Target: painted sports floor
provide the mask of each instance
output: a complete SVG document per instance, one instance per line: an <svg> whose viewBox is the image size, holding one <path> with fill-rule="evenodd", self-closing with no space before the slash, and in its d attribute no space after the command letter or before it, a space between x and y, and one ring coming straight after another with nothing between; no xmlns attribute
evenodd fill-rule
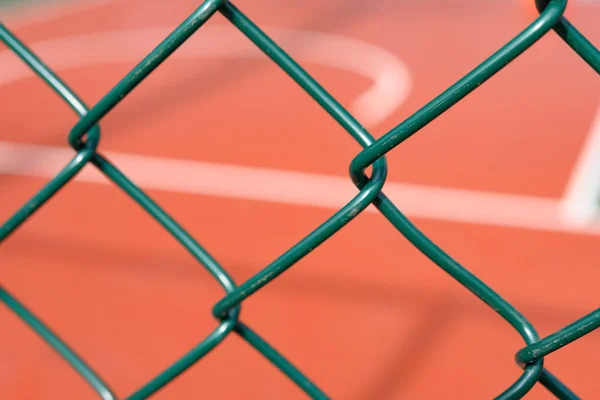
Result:
<svg viewBox="0 0 600 400"><path fill-rule="evenodd" d="M544 337L599 306L600 225L593 218L600 186L600 79L553 32L450 110L388 155L389 172L384 192L436 242L528 317ZM103 120L100 150L180 222L241 284L322 223L357 192L348 176L348 165L361 148L315 102L220 15L216 15ZM521 375L513 356L524 342L508 324L411 246L381 215L369 209L272 283L243 303L243 319L335 399L489 399L501 392ZM151 218L90 166L0 246L0 282L65 340L123 397L169 366L215 327L210 307L224 295L214 280ZM297 60L377 137L388 131L507 42L535 17L531 9L516 1L305 1L239 0L235 4ZM92 106L195 8L199 1L98 0L13 9L0 18ZM73 156L65 139L77 116L6 48L0 46L0 218L6 220ZM302 392L238 337L232 336L154 397L158 399L304 399ZM0 306L0 399L94 399L94 393L66 363L7 309ZM544 364L585 400L599 397L600 332L595 332L548 356ZM571 1L566 15L594 43L600 43L600 4ZM552 398L537 384L526 399Z"/></svg>

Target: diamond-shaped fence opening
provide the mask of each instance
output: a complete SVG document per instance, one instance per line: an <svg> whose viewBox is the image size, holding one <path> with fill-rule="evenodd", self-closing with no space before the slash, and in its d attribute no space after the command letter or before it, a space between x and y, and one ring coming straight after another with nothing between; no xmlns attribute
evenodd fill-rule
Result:
<svg viewBox="0 0 600 400"><path fill-rule="evenodd" d="M600 327L600 308L541 340L531 323L511 305L419 231L383 193L387 171L384 155L442 114L498 72L553 29L585 62L600 74L600 52L563 16L567 0L536 0L539 17L494 54L422 108L377 140L316 81L247 17L230 2L225 0L206 0L181 24L94 106L90 110L32 51L4 26L0 23L0 39L81 116L67 137L75 153L74 158L47 184L0 227L0 242L17 231L20 226L76 176L87 163L92 164L155 219L189 251L225 289L226 294L213 308L212 312L219 322L217 328L186 354L127 398L142 399L151 396L216 347L229 333L236 332L312 398L325 399L329 397L256 333L239 320L243 301L269 283L342 228L372 203L406 239L427 257L503 317L524 339L527 346L517 352L515 358L524 371L519 379L495 398L500 399L517 399L523 397L538 381L559 399L578 399L576 395L564 384L543 367L544 357ZM291 77L364 148L350 163L350 175L358 190L354 198L306 237L248 280L237 286L218 262L157 204L99 152L101 119L171 54L203 25L215 12L219 12ZM88 382L103 399L116 399L108 384L63 341L5 289L0 286L0 300L45 340ZM372 174L368 177L364 171L372 166Z"/></svg>

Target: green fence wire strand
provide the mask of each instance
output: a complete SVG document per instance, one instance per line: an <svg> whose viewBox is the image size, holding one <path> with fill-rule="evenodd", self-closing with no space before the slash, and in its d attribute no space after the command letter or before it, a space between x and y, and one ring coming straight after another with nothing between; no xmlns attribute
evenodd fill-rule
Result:
<svg viewBox="0 0 600 400"><path fill-rule="evenodd" d="M575 28L564 16L554 28L555 32L576 52L598 73L600 73L600 52Z"/></svg>
<svg viewBox="0 0 600 400"><path fill-rule="evenodd" d="M390 206L384 214L405 236L415 233L412 242L434 261L494 308L514 326L518 329L529 345L539 339L530 323L509 304L433 244L421 233L382 195L377 203L386 202ZM328 111L351 133L360 124L335 112L342 108L291 58L235 7L230 3L226 3L221 12L266 54ZM286 263L277 271L280 258L243 284L234 292L228 295L216 304L213 310L214 315L222 315L227 309L239 303L274 278L276 274L268 274L273 269L280 273L291 265ZM530 30L542 31L535 36L526 30L523 34L512 42L517 50L507 57L515 58L544 34L549 31L560 16L567 3L563 3L559 13L551 15L551 24L540 25L544 15L530 26ZM503 393L498 399L519 398L527 392L536 382L542 369L542 363L538 361L537 365L528 366L521 379ZM297 250L301 251L304 243L300 242L284 255ZM498 69L507 64L506 59L499 58ZM363 177L356 177L355 182L365 181ZM370 140L362 145L368 145L373 142ZM359 131L366 132L361 126Z"/></svg>
<svg viewBox="0 0 600 400"><path fill-rule="evenodd" d="M94 126L89 136L89 140L85 148L79 150L74 158L40 191L34 196L5 223L0 228L0 244L26 220L79 172L91 158L95 147L98 143L100 135L99 126ZM3 288L0 287L0 297L7 306L36 332L66 360L94 389L105 400L116 398L110 389L93 370L56 335L28 310L23 306ZM49 85L58 94L62 97L73 110L81 116L86 113L87 107L79 97L61 80L29 49L0 23L0 39Z"/></svg>
<svg viewBox="0 0 600 400"><path fill-rule="evenodd" d="M32 215L67 183L74 178L91 158L94 150L98 144L100 136L99 126L94 126L88 136L88 142L74 157L47 185L25 204L5 223L0 228L0 241L4 240L27 219ZM0 22L0 39L16 54L45 82L66 101L69 106L80 116L84 116L88 109L78 96L71 90L28 48L20 41Z"/></svg>
<svg viewBox="0 0 600 400"><path fill-rule="evenodd" d="M523 316L511 305L503 299L474 275L449 256L422 233L402 214L390 200L383 195L383 199L373 203L381 212L404 237L436 264L494 309L516 329L528 344L533 343L539 339L538 334L528 320ZM542 360L538 360L535 364L526 367L522 376L496 399L515 399L520 398L526 394L536 382L542 369Z"/></svg>
<svg viewBox="0 0 600 400"><path fill-rule="evenodd" d="M81 117L67 137L77 153L73 160L39 192L0 227L0 242L4 240L62 188L89 162L136 202L190 252L217 280L228 294L213 306L213 314L220 319L218 327L194 348L133 394L127 399L145 399L160 390L219 344L233 331L256 349L313 399L329 399L322 391L269 344L238 319L242 301L270 282L347 224L370 204L374 205L404 237L436 264L491 307L517 330L528 345L514 356L524 370L520 378L496 398L501 399L521 399L538 381L559 399L579 399L570 389L543 367L543 357L595 330L600 324L600 308L541 341L530 322L510 304L447 254L415 227L382 192L387 172L384 155L458 102L520 55L552 29L599 74L600 53L563 15L567 0L536 0L541 15L514 39L435 99L376 141L358 121L297 63L230 2L225 0L206 0L180 25L89 111L82 101L32 52L0 23L0 39L11 49L72 107ZM318 228L265 268L238 287L224 269L186 232L173 219L111 163L96 151L100 138L99 121L211 17L216 11L220 12L293 79L364 148L350 163L350 176L360 191L349 203ZM102 398L115 398L107 385L62 341L1 287L0 299L62 355L96 390ZM369 165L374 166L370 179L364 172Z"/></svg>
<svg viewBox="0 0 600 400"><path fill-rule="evenodd" d="M237 28L268 57L272 60L284 71L290 76L349 133L362 147L367 146L375 140L360 123L334 98L292 58L287 54L246 16L236 7L230 2L226 2L220 10L221 14L231 22Z"/></svg>
<svg viewBox="0 0 600 400"><path fill-rule="evenodd" d="M116 398L109 386L93 371L91 367L76 354L70 347L45 325L30 311L12 296L4 287L0 286L0 300L53 348L87 381L103 400L114 400Z"/></svg>
<svg viewBox="0 0 600 400"><path fill-rule="evenodd" d="M87 113L88 108L82 100L41 60L21 41L7 29L0 20L0 39L48 85L81 117ZM97 144L99 140L100 134L98 126L95 126L94 131L88 141L92 143Z"/></svg>
<svg viewBox="0 0 600 400"><path fill-rule="evenodd" d="M600 73L600 53L564 16L561 19L553 28L558 35L583 59L598 73ZM543 12L550 0L535 0L538 11Z"/></svg>
<svg viewBox="0 0 600 400"><path fill-rule="evenodd" d="M561 400L580 400L580 397L578 396L562 383L554 376L545 369L539 377L539 382L547 389L557 398Z"/></svg>
<svg viewBox="0 0 600 400"><path fill-rule="evenodd" d="M286 374L308 393L320 393L320 398L327 398L324 394L313 385L308 385L309 380L287 360L266 343L262 338L238 321L238 316L240 311L239 306L230 311L227 319L223 320L217 328L202 342L168 368L129 397L128 400L135 400L147 398L190 367L225 339L225 338L233 329ZM211 255L196 242L194 238L190 235L158 205L105 158L101 154L96 154L91 161L94 165L151 215L203 265L219 282L224 289L228 292L235 290L235 284L232 279Z"/></svg>
<svg viewBox="0 0 600 400"><path fill-rule="evenodd" d="M598 309L541 340L519 351L516 356L517 362L525 364L530 363L555 351L591 332L600 327L600 307Z"/></svg>
<svg viewBox="0 0 600 400"><path fill-rule="evenodd" d="M86 151L90 150L90 156L85 159L82 166L89 161L132 198L188 250L219 282L227 292L235 290L235 283L223 268L188 233L151 199L104 157L94 151L99 139L99 126L96 121L92 121L93 128L85 144ZM239 306L229 311L228 315L208 337L168 368L131 395L128 399L145 399L173 380L219 344L235 327L240 310ZM88 109L80 99L55 74L50 71L38 57L3 26L0 24L0 33L7 44L12 49L67 102L82 116L87 115ZM244 325L237 332L284 373L294 381L311 396L325 399L328 397L307 379L304 375L257 334ZM76 355L70 353L64 342L54 347L69 361ZM53 344L60 339L51 335L49 330L39 330L32 326L45 339ZM188 24L198 23L188 18L177 30ZM13 218L15 227L19 226L25 220ZM162 43L170 45L179 40L176 38ZM206 7L200 7L196 13L201 16ZM142 71L150 63L140 63L139 67ZM8 303L15 312L20 313L21 309L11 306L15 303ZM154 53L165 54L156 49ZM27 315L23 315L24 320L28 321ZM0 239L2 240L8 235L3 235ZM118 96L118 101L125 96ZM41 192L48 192L47 187ZM101 395L106 397L106 390ZM95 381L89 381L94 386ZM64 186L59 185L57 190ZM90 369L89 374L94 374ZM76 143L71 143L76 147Z"/></svg>
<svg viewBox="0 0 600 400"><path fill-rule="evenodd" d="M547 33L560 20L567 4L567 0L552 0L536 20L499 50L446 90L400 124L381 137L377 142L361 152L353 159L350 165L350 173L353 178L380 157L384 155L445 112L485 82L520 55Z"/></svg>
<svg viewBox="0 0 600 400"><path fill-rule="evenodd" d="M69 141L73 147L78 147L84 134L98 122L143 80L164 61L212 16L225 0L206 0L184 21L128 74L106 95L74 126L69 134Z"/></svg>
<svg viewBox="0 0 600 400"><path fill-rule="evenodd" d="M235 332L244 339L268 359L271 363L275 365L289 378L294 382L308 395L313 399L322 400L327 400L330 398L324 393L300 371L292 365L287 362L269 343L265 341L248 327L239 321L235 328Z"/></svg>
<svg viewBox="0 0 600 400"><path fill-rule="evenodd" d="M213 315L222 316L232 307L238 304L282 273L342 228L367 207L376 198L384 184L387 173L387 167L383 158L374 163L372 178L367 182L366 176L361 175L360 180L365 183L360 192L345 206L319 227L257 274L244 283L237 289L218 302L213 309ZM374 142L373 137L320 85L303 70L301 66L288 55L238 9L231 2L227 2L221 10L222 14L230 21L305 90L360 143L364 146Z"/></svg>
<svg viewBox="0 0 600 400"><path fill-rule="evenodd" d="M113 182L135 201L158 222L196 258L219 282L227 292L231 291L235 288L235 284L231 278L212 256L201 247L190 235L149 197L107 160L101 154L95 154L92 160L93 164ZM219 344L233 330L240 311L238 307L230 312L229 317L220 322L219 326L206 338L185 355L128 398L131 400L144 399L157 391L182 373Z"/></svg>

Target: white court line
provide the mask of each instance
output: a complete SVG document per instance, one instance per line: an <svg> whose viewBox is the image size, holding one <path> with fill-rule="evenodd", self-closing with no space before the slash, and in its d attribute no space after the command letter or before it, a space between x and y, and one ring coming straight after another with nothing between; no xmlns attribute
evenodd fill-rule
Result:
<svg viewBox="0 0 600 400"><path fill-rule="evenodd" d="M354 73L367 78L373 82L367 89L354 100L350 110L363 125L372 126L382 122L400 107L407 98L412 87L412 80L408 67L395 55L381 48L362 41L334 34L307 31L271 28L266 27L266 31L287 51L297 59ZM122 62L138 62L172 31L168 28L143 28L64 37L28 44L55 72L87 66L112 64ZM266 56L240 32L232 26L205 26L170 57L179 58L216 57L225 58L251 57L267 60ZM10 51L0 52L0 86L33 76L32 72Z"/></svg>
<svg viewBox="0 0 600 400"><path fill-rule="evenodd" d="M600 154L600 109L593 129L562 202L551 199L389 183L384 188L392 199L400 199L403 209L410 215L437 219L555 231L568 231L598 234L597 224L589 225L595 216L595 202L600 189L600 169L594 167L593 162ZM155 166L165 162L178 170L185 164L197 173L215 168L221 173L233 172L228 175L231 184L211 189L210 179L203 179L199 186L187 178L185 187L179 187L170 179L146 179L143 173L135 180L151 188L176 191L334 208L339 208L356 190L342 178L279 171L188 162L122 154L116 156L123 163L134 164L130 167L134 172L147 163ZM275 31L304 48L303 58L322 64L347 69L347 60L336 59L336 53L342 47L350 57L353 71L372 78L375 84L354 101L353 110L366 125L375 124L383 120L403 102L411 88L410 72L394 55L372 45L340 36L328 35L334 40L324 44L322 34L314 32L298 32L269 29L268 33ZM127 37L115 38L120 33L131 35L132 31L105 33L83 37L62 38L34 44L34 50L54 68L60 70L101 63L120 62L140 59L169 33L168 29L151 28L137 31L130 42ZM0 172L50 177L54 174L43 168L53 166L56 173L69 157L70 149L20 145L3 142L0 147ZM21 28L79 13L113 3L119 0L97 0L83 3L72 2L38 7L36 14L32 15L30 10L3 15L11 24L11 28ZM29 70L15 60L13 54L0 54L0 86L31 75ZM183 47L173 55L190 57L205 56L264 56L238 42L235 49L236 54L219 52L219 48ZM286 195L278 191L271 197L268 182L278 176L285 188L297 187ZM40 170L29 170L19 159L35 153L43 162ZM106 182L88 167L78 179L96 182ZM242 189L246 175L268 185L256 186L257 190ZM233 38L230 31L213 31L212 35L226 35L227 40L239 41L239 37ZM357 44L368 51L374 50L380 57L365 57L365 52L356 51ZM98 53L90 54L89 39L95 39ZM315 45L320 48L320 59L311 56L311 50ZM318 198L313 198L314 191L302 190L314 186L320 187ZM377 102L390 96L393 101L385 103ZM57 53L69 56L56 59ZM395 64L397 69L384 68ZM231 47L232 43L227 42L223 47ZM282 42L284 48L290 45Z"/></svg>
<svg viewBox="0 0 600 400"><path fill-rule="evenodd" d="M566 187L561 208L561 214L565 222L574 226L585 226L595 222L600 215L599 211L600 193L600 105L591 124L590 132L582 149Z"/></svg>
<svg viewBox="0 0 600 400"><path fill-rule="evenodd" d="M14 5L4 7L0 21L7 24L9 29L20 29L36 25L37 24L75 15L102 7L122 0L88 0L84 1L74 0L63 0L61 1L53 1L47 4L37 1L29 3Z"/></svg>
<svg viewBox="0 0 600 400"><path fill-rule="evenodd" d="M338 210L358 193L349 178L309 173L146 156L112 152L105 155L134 182L142 188L173 192L316 207ZM387 182L383 190L407 216L429 219L504 227L523 228L536 230L600 235L600 225L582 228L570 226L563 223L559 215L559 200L555 199L518 195L500 194L470 190L452 189L401 183ZM73 151L66 147L31 145L0 141L0 174L52 178L73 156ZM112 184L91 165L87 165L74 180L102 184ZM366 212L377 212L373 206L369 206Z"/></svg>

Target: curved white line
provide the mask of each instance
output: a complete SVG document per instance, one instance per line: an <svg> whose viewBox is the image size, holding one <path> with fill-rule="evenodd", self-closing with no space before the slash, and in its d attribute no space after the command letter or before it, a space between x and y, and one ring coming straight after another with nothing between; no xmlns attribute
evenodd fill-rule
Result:
<svg viewBox="0 0 600 400"><path fill-rule="evenodd" d="M9 29L21 29L27 27L33 26L37 24L75 15L102 7L122 0L88 0L84 2L75 0L69 1L58 1L42 4L38 1L34 4L21 4L8 6L3 12L2 21L9 25Z"/></svg>
<svg viewBox="0 0 600 400"><path fill-rule="evenodd" d="M308 31L266 28L272 38L294 58L308 62L348 71L372 80L373 84L354 100L350 110L363 125L372 126L382 122L401 106L408 96L412 87L412 80L408 67L395 55L381 48L362 41L334 34ZM166 28L143 28L137 29L96 33L52 39L31 44L31 49L56 71L101 64L139 61L172 31ZM206 26L174 52L172 57L181 58L214 57L231 58L248 57L265 59L265 55L235 28L227 26ZM0 53L0 86L32 76L31 70L9 51Z"/></svg>

